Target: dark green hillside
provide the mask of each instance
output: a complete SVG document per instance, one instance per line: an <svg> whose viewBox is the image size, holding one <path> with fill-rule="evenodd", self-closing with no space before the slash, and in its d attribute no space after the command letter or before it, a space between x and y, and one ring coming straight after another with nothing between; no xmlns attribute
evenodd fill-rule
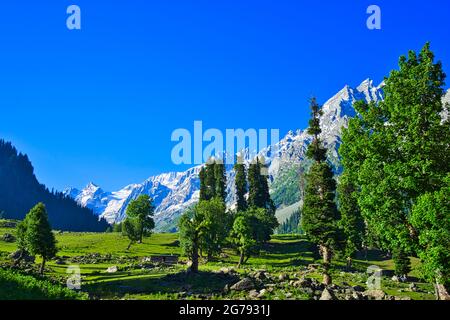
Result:
<svg viewBox="0 0 450 320"><path fill-rule="evenodd" d="M108 225L105 221L98 221L97 217L88 209L80 207L75 201L66 197L61 193L48 190L45 186L39 183L34 173L34 169L27 155L18 152L11 143L0 140L0 211L5 218L16 219L23 219L28 211L39 202L43 202L47 206L50 221L53 228L61 230L76 231L105 231Z"/></svg>

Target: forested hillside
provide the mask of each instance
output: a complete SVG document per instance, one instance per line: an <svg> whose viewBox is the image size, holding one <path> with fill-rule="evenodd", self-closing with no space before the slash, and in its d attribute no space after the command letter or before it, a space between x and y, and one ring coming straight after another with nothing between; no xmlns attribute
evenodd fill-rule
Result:
<svg viewBox="0 0 450 320"><path fill-rule="evenodd" d="M27 155L18 152L17 149L10 143L0 139L0 213L4 218L17 219L23 219L28 211L39 202L44 202L48 210L50 222L53 228L61 230L80 231L105 231L108 225L104 220L98 221L98 219L91 210L80 206L73 200L65 196L61 193L48 190L44 185L39 183L34 173L34 169Z"/></svg>

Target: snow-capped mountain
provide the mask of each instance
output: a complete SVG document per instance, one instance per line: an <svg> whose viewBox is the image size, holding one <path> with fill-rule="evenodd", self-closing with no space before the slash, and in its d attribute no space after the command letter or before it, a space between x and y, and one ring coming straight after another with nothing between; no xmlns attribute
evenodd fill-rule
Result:
<svg viewBox="0 0 450 320"><path fill-rule="evenodd" d="M142 183L130 185L116 192L105 192L99 187L91 183L82 190L70 188L65 190L65 194L75 199L78 203L91 209L110 223L120 222L124 219L126 207L131 200L142 194L147 194L153 198L156 207L155 220L158 230L170 230L177 217L187 208L199 200L199 173L202 166L196 166L184 172L178 172L166 173L151 177ZM356 100L377 101L383 98L382 85L375 87L372 80L368 79L355 88L346 86L324 104L321 122L323 143L330 149L329 157L332 163L336 163L338 168L338 156L337 152L340 142L341 128L348 125L348 119L356 115L352 105ZM274 146L270 146L260 151L259 155L264 157L268 166L269 179L271 184L271 190L276 193L276 190L284 190L290 186L286 184L293 184L293 189L298 189L298 185L293 181L298 181L299 170L305 161L306 148L312 139L305 130L291 131ZM234 202L234 174L230 165L227 172L228 203L231 207ZM295 197L274 199L279 206L290 205L298 201Z"/></svg>

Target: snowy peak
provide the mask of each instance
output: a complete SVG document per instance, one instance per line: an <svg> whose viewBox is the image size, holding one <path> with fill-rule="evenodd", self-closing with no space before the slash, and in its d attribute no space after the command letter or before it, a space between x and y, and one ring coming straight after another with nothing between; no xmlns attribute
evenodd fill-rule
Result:
<svg viewBox="0 0 450 320"><path fill-rule="evenodd" d="M165 228L165 226L172 226L184 210L198 202L200 184L199 175L202 165L188 169L183 172L170 172L150 177L142 183L129 185L116 192L106 192L93 183L89 183L83 190L67 189L64 193L73 198L82 205L91 208L95 213L104 218L110 223L122 222L126 215L126 209L130 201L142 194L146 194L152 197L156 208L155 213L155 220L158 230L174 230ZM372 80L367 79L355 88L346 86L323 105L323 114L321 118L322 136L323 141L331 150L331 157L338 159L337 151L340 141L341 127L348 125L348 119L356 114L352 104L357 100L376 101L382 100L382 93L381 86L375 87ZM269 170L269 179L271 186L278 185L282 186L287 183L281 173L302 163L306 157L306 150L311 138L305 130L290 130L275 146L270 146L260 151L259 155L265 157ZM234 181L234 173L231 166L227 166L227 180L228 204L231 208L235 202ZM250 152L247 148L243 154L248 164Z"/></svg>

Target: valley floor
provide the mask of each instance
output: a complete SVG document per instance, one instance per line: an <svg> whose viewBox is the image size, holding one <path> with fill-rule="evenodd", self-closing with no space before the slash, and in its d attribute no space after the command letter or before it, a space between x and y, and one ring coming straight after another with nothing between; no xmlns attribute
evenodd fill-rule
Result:
<svg viewBox="0 0 450 320"><path fill-rule="evenodd" d="M180 255L177 234L155 234L145 239L143 244L134 244L127 252L128 240L119 233L80 233L56 232L59 250L57 258L48 263L46 270L46 277L56 283L65 284L69 275L67 271L69 266L78 266L81 272L81 293L78 298L101 299L283 299L307 300L320 298L323 290L320 284L321 277L317 263L314 259L310 243L298 236L275 236L259 256L250 258L247 264L239 269L235 268L238 258L233 250L226 250L217 260L201 265L199 274L194 275L186 273L186 259L180 258L180 264L173 266L164 266L152 264L145 258L154 255ZM434 299L433 286L420 280L418 271L419 261L412 257L413 270L409 275L408 282L403 283L392 281L393 262L378 251L368 251L366 260L364 252L354 263L354 270L347 272L343 261L335 261L333 270L334 290L338 299L362 298L362 291L367 290L367 267L375 265L384 270L380 288L386 295L385 299L406 299L423 300ZM45 293L49 290L40 283L32 285L42 288L40 296L35 289L35 295L13 294L5 288L18 288L22 290L32 290L28 287L11 282L23 280L22 276L17 279L0 275L0 299L52 299L56 297ZM16 243L1 240L6 233L15 234L14 228L0 227L0 267L4 272L11 263L10 254L16 250ZM234 284L247 277L250 285L241 282L245 288L238 290L231 289ZM64 293L55 298L75 298ZM29 268L28 273L34 272Z"/></svg>

